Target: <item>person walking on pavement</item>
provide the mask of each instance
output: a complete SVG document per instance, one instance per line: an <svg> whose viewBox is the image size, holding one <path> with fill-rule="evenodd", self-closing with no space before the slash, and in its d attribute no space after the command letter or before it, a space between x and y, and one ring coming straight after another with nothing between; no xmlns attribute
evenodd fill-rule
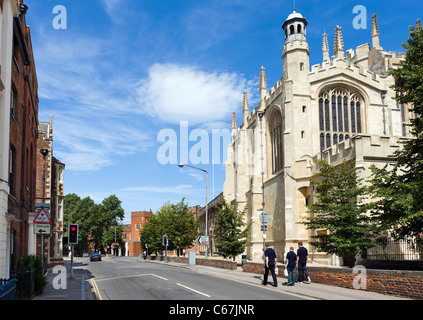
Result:
<svg viewBox="0 0 423 320"><path fill-rule="evenodd" d="M299 274L299 278L298 281L299 283L303 283L303 273L305 274L304 275L307 279L308 283L311 283L311 280L307 272L307 265L308 253L307 249L303 247L303 243L299 242L298 244L299 248L297 251L297 262Z"/></svg>
<svg viewBox="0 0 423 320"><path fill-rule="evenodd" d="M266 244L265 257L265 271L264 276L263 285L267 285L268 273L270 270L273 278L273 286L277 288L277 278L275 272L275 268L277 265L277 259L275 251L271 248L269 244Z"/></svg>
<svg viewBox="0 0 423 320"><path fill-rule="evenodd" d="M294 247L290 247L290 251L288 253L286 257L285 266L288 272L288 281L287 286L295 286L295 273L297 262L297 256L294 251Z"/></svg>

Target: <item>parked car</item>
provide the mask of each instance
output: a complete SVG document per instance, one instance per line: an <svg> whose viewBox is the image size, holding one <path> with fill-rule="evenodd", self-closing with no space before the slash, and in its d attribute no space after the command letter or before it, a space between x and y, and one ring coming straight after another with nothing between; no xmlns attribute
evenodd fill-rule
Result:
<svg viewBox="0 0 423 320"><path fill-rule="evenodd" d="M90 261L101 261L101 255L97 252L93 252L95 253L91 253L90 256Z"/></svg>
<svg viewBox="0 0 423 320"><path fill-rule="evenodd" d="M89 257L89 254L87 253L83 253L83 257Z"/></svg>

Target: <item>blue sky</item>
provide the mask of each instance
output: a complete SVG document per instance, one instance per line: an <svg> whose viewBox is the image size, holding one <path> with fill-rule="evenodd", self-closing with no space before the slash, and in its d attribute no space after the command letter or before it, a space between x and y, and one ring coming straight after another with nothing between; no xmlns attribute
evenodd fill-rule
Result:
<svg viewBox="0 0 423 320"><path fill-rule="evenodd" d="M50 114L54 119L54 156L66 164L65 192L85 197L89 196L97 202L113 194L119 197L126 212L126 223L130 222L130 211L157 210L167 201L179 202L184 196L189 205L205 204L205 173L186 167L182 169L175 164L162 164L158 158L159 150L166 143L157 138L160 132L174 132L176 136L177 163L181 161L180 145L186 145L189 151L195 151L199 141L180 141L181 120L189 133L206 132L211 137L212 129L230 129L232 110L237 112L238 125L242 124L242 105L243 91L247 89L251 110L257 106L259 73L261 66L265 67L269 90L282 76L283 23L292 10L294 1L220 0L25 0L28 6L27 23L31 30L39 87L39 121L48 121ZM410 33L408 27L423 17L423 3L419 1L306 1L296 0L297 11L303 14L308 21L307 39L310 45L310 65L321 63L322 33L327 32L332 53L334 30L337 25L341 25L346 50L371 41L371 16L375 12L378 16L382 47L388 51L403 51L400 42L404 42ZM223 159L214 165L210 164L213 155L210 142L209 159L198 164L189 156L189 164L209 170L209 201L223 190L225 175ZM355 29L353 7L361 5L367 9L367 29ZM52 22L59 14L52 11L59 4L66 9L66 29L55 29Z"/></svg>

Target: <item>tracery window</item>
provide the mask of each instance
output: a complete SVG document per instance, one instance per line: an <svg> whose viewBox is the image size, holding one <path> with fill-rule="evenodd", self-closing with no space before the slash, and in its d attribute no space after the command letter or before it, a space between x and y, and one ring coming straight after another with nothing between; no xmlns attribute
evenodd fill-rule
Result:
<svg viewBox="0 0 423 320"><path fill-rule="evenodd" d="M274 110L271 116L269 124L270 138L272 158L272 173L274 174L283 169L283 131L282 118L281 114L278 110Z"/></svg>
<svg viewBox="0 0 423 320"><path fill-rule="evenodd" d="M362 133L362 117L364 105L364 101L361 95L343 88L339 88L330 89L321 93L319 97L319 124L321 133L320 136L320 145L321 151L350 138L351 136Z"/></svg>

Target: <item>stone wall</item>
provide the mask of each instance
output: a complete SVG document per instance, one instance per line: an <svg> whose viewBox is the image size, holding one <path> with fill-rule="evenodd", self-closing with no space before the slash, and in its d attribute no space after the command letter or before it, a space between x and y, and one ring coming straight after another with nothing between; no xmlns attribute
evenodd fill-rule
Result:
<svg viewBox="0 0 423 320"><path fill-rule="evenodd" d="M237 268L237 262L227 260L209 259L200 258L196 258L196 265L200 265L207 266L224 269L229 270L236 270ZM189 265L188 264L188 257L167 256L167 261L170 262L181 263ZM162 256L153 256L155 255L147 257L150 260L157 260L164 261L166 257ZM141 258L142 260L142 255Z"/></svg>
<svg viewBox="0 0 423 320"><path fill-rule="evenodd" d="M407 271L385 270L378 270L366 269L367 287L366 291L374 292L387 295L399 296L412 299L423 300L423 271ZM363 277L365 273L358 272L353 274L353 269L347 268L325 267L318 267L308 265L307 269L312 282L352 289L354 289L354 279L359 276ZM243 271L252 273L263 274L264 268L262 263L245 262ZM279 264L280 271L278 277L284 278L283 272L284 266ZM361 280L357 284L362 285Z"/></svg>

